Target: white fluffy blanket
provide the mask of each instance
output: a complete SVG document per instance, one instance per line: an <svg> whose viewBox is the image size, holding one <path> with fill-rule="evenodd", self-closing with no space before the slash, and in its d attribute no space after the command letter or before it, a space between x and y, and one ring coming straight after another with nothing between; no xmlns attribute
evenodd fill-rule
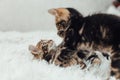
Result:
<svg viewBox="0 0 120 80"><path fill-rule="evenodd" d="M99 75L94 75L90 73L92 72L85 72L80 69L79 66L75 66L66 68L61 68L52 64L48 64L44 61L39 61L33 60L32 61L33 57L28 50L28 46L31 44L35 44L41 39L53 39L58 45L61 41L58 36L57 36L55 32L47 31L49 32L42 32L38 31L40 32L29 32L25 33L15 32L0 32L0 80L103 80L102 77L97 76ZM112 76L110 80L114 80L114 78Z"/></svg>

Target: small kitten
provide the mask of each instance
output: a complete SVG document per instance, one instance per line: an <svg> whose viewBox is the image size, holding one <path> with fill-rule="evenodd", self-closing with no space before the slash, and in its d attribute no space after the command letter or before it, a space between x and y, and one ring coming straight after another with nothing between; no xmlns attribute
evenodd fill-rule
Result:
<svg viewBox="0 0 120 80"><path fill-rule="evenodd" d="M38 42L36 46L31 45L30 44L29 49L34 56L34 58L38 59L39 60L44 60L48 62L49 63L54 63L54 64L59 66L62 67L69 67L75 65L80 65L80 68L85 70L88 71L93 72L91 73L102 77L103 77L103 80L105 80L109 79L110 75L110 69L111 71L110 66L111 60L109 55L105 53L102 53L98 51L94 51L90 50L91 51L86 50L72 51L68 49L67 48L67 52L63 50L63 54L58 54L60 53L55 51L59 51L61 49L60 47L56 47L56 45L53 40L40 40L42 41ZM64 57L64 53L67 54L65 53L69 53L69 55L65 56Z"/></svg>
<svg viewBox="0 0 120 80"><path fill-rule="evenodd" d="M47 62L51 62L51 58L55 55L56 51L56 45L54 41L52 40L42 40L38 42L36 46L31 45L30 44L29 49L31 52L33 56L34 54L34 58L39 60L43 60L43 59L47 61Z"/></svg>
<svg viewBox="0 0 120 80"><path fill-rule="evenodd" d="M82 60L83 59L79 58L76 54L78 53L74 54L76 52L74 51L69 51L69 50L67 51L72 53L71 54L70 56L64 56L62 57L66 57L66 60L65 58L61 60L60 59L61 53L59 57L59 54L60 49L62 49L62 48L58 46L57 47L54 41L52 40L42 40L38 42L36 46L31 45L29 46L29 50L30 50L35 59L42 60L44 60L48 62L49 63L54 63L54 64L62 67L66 67L71 66L77 64L81 65L81 68L86 67L83 65L85 65Z"/></svg>
<svg viewBox="0 0 120 80"><path fill-rule="evenodd" d="M42 40L35 46L30 45L29 48L29 49L34 56L34 58L42 60L46 60L49 63L54 63L54 64L59 66L62 67L69 67L75 65L80 65L80 68L86 70L84 71L88 71L92 73L90 74L94 74L103 78L103 80L108 80L110 76L110 72L111 68L110 70L111 64L111 60L109 55L105 53L102 53L98 51L91 51L85 50L73 51L69 51L69 49L67 53L72 53L68 56L64 56L63 54L58 55L56 52L55 43L51 40Z"/></svg>
<svg viewBox="0 0 120 80"><path fill-rule="evenodd" d="M112 68L111 75L115 76L118 79L120 79L120 17L114 15L106 14L94 14L90 16L85 16L87 17L82 16L82 14L75 9L71 8L57 8L55 9L50 9L48 12L53 15L55 16L55 20L58 33L57 31L57 33L63 40L61 44L59 46L65 47L67 52L67 49L72 50L70 51L76 50L80 50L82 45L85 45L92 46L92 50L97 51L97 50L103 52L107 52L111 53L110 55L112 60L111 64ZM70 55L68 54L70 53L65 53L67 54L64 53L64 56ZM63 53L62 48L59 54L63 54L62 51ZM63 49L64 50L65 52L65 49ZM110 52L109 51L109 50L110 48Z"/></svg>

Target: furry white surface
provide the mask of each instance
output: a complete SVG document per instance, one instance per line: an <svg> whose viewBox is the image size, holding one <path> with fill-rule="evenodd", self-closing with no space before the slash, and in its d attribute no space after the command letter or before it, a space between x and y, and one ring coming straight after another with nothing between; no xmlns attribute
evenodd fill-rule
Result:
<svg viewBox="0 0 120 80"><path fill-rule="evenodd" d="M52 64L48 64L44 61L31 60L33 59L33 57L28 50L28 46L31 44L35 44L41 39L53 39L58 45L61 41L58 36L57 36L55 32L29 32L25 33L15 32L0 32L0 80L103 80L102 77L101 77L97 75L91 74L92 72L83 71L78 67L80 66L76 66L65 68L61 68ZM116 80L112 76L110 80Z"/></svg>

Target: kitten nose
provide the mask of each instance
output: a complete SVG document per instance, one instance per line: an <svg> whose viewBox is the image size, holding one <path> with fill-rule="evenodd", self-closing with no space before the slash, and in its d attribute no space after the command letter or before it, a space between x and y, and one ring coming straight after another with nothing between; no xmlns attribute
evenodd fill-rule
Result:
<svg viewBox="0 0 120 80"><path fill-rule="evenodd" d="M59 31L59 35L60 34L64 33L64 31Z"/></svg>
<svg viewBox="0 0 120 80"><path fill-rule="evenodd" d="M58 31L58 33L56 33L60 36L63 36L64 32L65 31Z"/></svg>
<svg viewBox="0 0 120 80"><path fill-rule="evenodd" d="M43 50L47 50L47 46L43 46L42 48Z"/></svg>

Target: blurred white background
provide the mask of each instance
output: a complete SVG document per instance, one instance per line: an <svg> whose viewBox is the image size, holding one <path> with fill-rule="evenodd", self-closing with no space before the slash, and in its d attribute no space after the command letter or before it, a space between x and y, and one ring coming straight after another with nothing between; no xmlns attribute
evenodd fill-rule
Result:
<svg viewBox="0 0 120 80"><path fill-rule="evenodd" d="M64 7L73 7L79 10L82 14L86 15L99 12L103 12L106 11L112 2L112 0L0 0L0 31L26 31L47 30L56 30L54 23L54 17L48 14L47 10L51 8Z"/></svg>

